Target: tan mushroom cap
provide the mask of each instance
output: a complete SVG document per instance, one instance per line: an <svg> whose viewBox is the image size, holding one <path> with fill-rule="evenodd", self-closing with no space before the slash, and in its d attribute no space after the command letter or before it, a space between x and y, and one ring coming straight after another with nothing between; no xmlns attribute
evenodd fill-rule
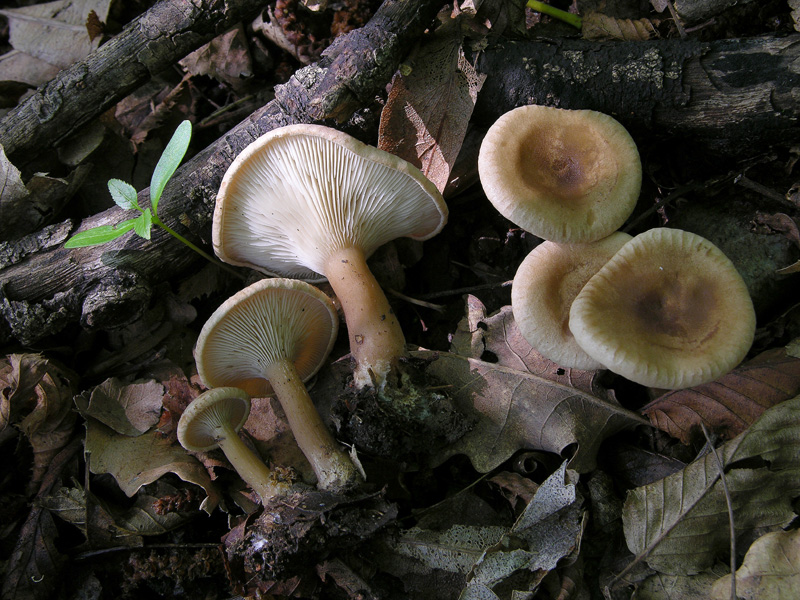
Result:
<svg viewBox="0 0 800 600"><path fill-rule="evenodd" d="M182 446L189 451L202 452L208 451L217 447L220 433L224 428L230 427L234 432L238 432L245 423L250 413L250 397L244 390L232 387L220 387L205 392L191 402L181 416L177 429L177 436Z"/></svg>
<svg viewBox="0 0 800 600"><path fill-rule="evenodd" d="M212 315L201 330L194 352L199 376L208 387L231 386L241 388L254 397L272 396L274 390L263 374L263 366L287 357L294 365L301 380L306 381L320 369L331 350L338 332L338 315L332 302L322 291L302 281L278 278L260 280L237 293L222 304Z"/></svg>
<svg viewBox="0 0 800 600"><path fill-rule="evenodd" d="M641 385L671 389L685 388L713 380L734 368L745 356L753 341L756 321L753 305L745 283L730 260L712 243L698 235L676 229L658 228L639 235L625 245L586 285L578 295L571 308L569 325L577 341L588 354L611 370Z"/></svg>
<svg viewBox="0 0 800 600"><path fill-rule="evenodd" d="M630 235L620 232L615 233L594 243L567 245L546 241L530 252L520 265L515 275L511 293L511 300L514 317L522 335L534 349L547 358L564 367L590 370L602 368L602 364L587 354L575 340L569 328L570 308L575 298L591 277L599 271L625 243L632 239Z"/></svg>
<svg viewBox="0 0 800 600"><path fill-rule="evenodd" d="M520 227L544 239L564 243L584 243L598 240L611 234L623 224L635 207L641 188L641 163L635 142L620 123L608 115L590 110L570 110L533 105L516 108L501 116L488 131L481 145L478 164L481 183L488 198L501 214Z"/></svg>
<svg viewBox="0 0 800 600"><path fill-rule="evenodd" d="M341 248L359 247L367 258L380 246L401 236L423 241L437 234L446 223L447 207L438 190L418 169L400 158L365 144L342 132L324 126L300 124L283 127L267 133L248 146L233 162L224 176L217 198L212 231L214 249L221 260L236 265L247 266L266 273L312 280L324 274L326 259Z"/></svg>

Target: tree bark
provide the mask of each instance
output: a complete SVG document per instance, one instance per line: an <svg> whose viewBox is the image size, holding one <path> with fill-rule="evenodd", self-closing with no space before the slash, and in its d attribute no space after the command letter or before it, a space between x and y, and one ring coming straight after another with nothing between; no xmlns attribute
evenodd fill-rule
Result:
<svg viewBox="0 0 800 600"><path fill-rule="evenodd" d="M441 2L431 0L386 0L366 26L334 41L319 62L297 71L287 84L276 88L276 98L183 165L166 187L159 205L159 215L167 224L200 244L208 243L215 198L221 179L233 159L253 140L272 129L295 122L314 122L335 124L362 138L375 138L376 122L352 119L349 125L343 124L357 109L373 105L376 96L382 93L402 59L437 14ZM63 248L63 241L73 232L70 223L53 225L13 243L0 246L0 303L0 312L7 323L6 336L10 333L26 346L79 321L84 327L102 329L124 325L141 315L152 292L151 284L181 278L200 259L168 234L155 227L150 242L130 234L106 245L68 250ZM116 207L83 220L80 230L119 222L131 214ZM149 192L145 189L139 196L140 205L146 205Z"/></svg>
<svg viewBox="0 0 800 600"><path fill-rule="evenodd" d="M0 142L9 158L20 166L38 153L52 148L133 91L155 74L169 67L190 52L242 21L254 18L265 4L265 0L162 0L131 23L120 33L83 60L64 70L7 114L0 122Z"/></svg>
<svg viewBox="0 0 800 600"><path fill-rule="evenodd" d="M515 107L528 104L543 104L567 108L587 108L613 115L628 128L636 139L671 138L736 157L750 156L773 145L793 145L800 139L800 60L800 34L783 37L762 37L704 42L676 39L641 42L612 42L600 43L569 39L518 42L499 41L477 57L477 70L488 75L481 92L472 119L487 127L502 114Z"/></svg>

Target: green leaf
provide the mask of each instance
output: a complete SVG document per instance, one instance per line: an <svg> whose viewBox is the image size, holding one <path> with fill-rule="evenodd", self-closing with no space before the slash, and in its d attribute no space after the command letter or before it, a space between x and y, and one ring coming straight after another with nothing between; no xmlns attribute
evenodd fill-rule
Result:
<svg viewBox="0 0 800 600"><path fill-rule="evenodd" d="M151 238L152 217L151 210L147 207L140 216L134 219L134 228L136 233L141 237L148 240Z"/></svg>
<svg viewBox="0 0 800 600"><path fill-rule="evenodd" d="M65 248L77 248L103 244L122 236L133 228L135 219L130 219L113 226L107 225L94 228L78 233L70 238L64 245Z"/></svg>
<svg viewBox="0 0 800 600"><path fill-rule="evenodd" d="M191 138L191 123L185 119L178 127L163 152L155 168L151 179L150 190L151 204L153 212L157 214L157 206L167 182L172 176L185 155Z"/></svg>
<svg viewBox="0 0 800 600"><path fill-rule="evenodd" d="M137 199L137 193L134 187L127 182L117 179L112 179L108 181L108 189L115 203L121 208L129 210L135 209L140 210Z"/></svg>

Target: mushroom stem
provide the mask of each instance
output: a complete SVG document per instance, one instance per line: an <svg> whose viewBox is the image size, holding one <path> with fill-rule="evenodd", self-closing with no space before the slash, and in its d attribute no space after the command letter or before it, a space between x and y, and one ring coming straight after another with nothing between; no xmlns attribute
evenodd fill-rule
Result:
<svg viewBox="0 0 800 600"><path fill-rule="evenodd" d="M406 354L404 334L386 296L368 267L364 254L358 247L343 248L330 256L325 265L325 274L342 306L347 325L351 352L356 361L354 376L356 388L361 389L367 386L383 389L390 373L397 365L398 359Z"/></svg>
<svg viewBox="0 0 800 600"><path fill-rule="evenodd" d="M220 448L239 475L258 495L264 504L274 496L284 493L290 486L286 483L278 482L270 468L243 442L232 426L228 425L218 428L221 434L217 442Z"/></svg>
<svg viewBox="0 0 800 600"><path fill-rule="evenodd" d="M264 367L264 375L269 381L283 409L298 445L310 463L317 477L319 488L327 490L339 490L352 486L359 478L359 474L351 459L339 446L323 422L292 362L286 359L275 361Z"/></svg>

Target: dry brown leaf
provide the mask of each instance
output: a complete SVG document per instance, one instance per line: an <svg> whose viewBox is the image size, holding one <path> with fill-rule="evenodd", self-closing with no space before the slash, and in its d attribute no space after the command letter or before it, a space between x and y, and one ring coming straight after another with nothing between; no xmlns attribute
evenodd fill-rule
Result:
<svg viewBox="0 0 800 600"><path fill-rule="evenodd" d="M582 36L588 40L609 40L642 41L651 39L657 35L656 27L652 21L644 18L636 20L615 18L596 12L591 12L582 17Z"/></svg>
<svg viewBox="0 0 800 600"><path fill-rule="evenodd" d="M164 393L163 385L155 381L138 382L129 384L115 378L110 378L94 388L91 392L88 404L84 407L78 405L84 417L96 419L122 435L135 436L142 434L159 422Z"/></svg>
<svg viewBox="0 0 800 600"><path fill-rule="evenodd" d="M35 492L53 457L66 445L73 434L76 420L72 402L77 382L77 375L37 354L13 354L0 362L0 430L11 424L20 429L26 436L33 450L33 468L27 491Z"/></svg>
<svg viewBox="0 0 800 600"><path fill-rule="evenodd" d="M483 305L476 298L468 298L468 315L459 326L459 333L454 337L452 353L440 353L428 368L430 374L452 387L451 397L459 409L476 423L473 429L447 450L446 457L461 453L467 454L478 471L487 472L495 468L520 449L537 449L560 454L570 445L577 446L569 467L583 473L594 468L598 448L606 437L624 428L644 422L636 415L620 406L611 394L596 387L594 393L581 388L591 388L591 376L554 367L551 373L542 374L529 370L527 365L535 366L540 363L532 358L530 346L524 347L508 306L491 317L486 317ZM497 362L486 362L488 348ZM579 382L578 386L569 385L573 378ZM422 352L421 356L430 357L434 353Z"/></svg>
<svg viewBox="0 0 800 600"><path fill-rule="evenodd" d="M228 83L235 90L240 89L253 72L252 61L243 27L240 25L232 30L215 38L210 42L190 54L179 62L186 72L192 75L207 75L221 82Z"/></svg>
<svg viewBox="0 0 800 600"><path fill-rule="evenodd" d="M742 366L712 382L691 388L669 392L657 398L642 409L653 425L687 444L700 434L700 422L704 423L709 429L727 439L733 438L755 422L765 410L800 393L800 359L787 355L785 349L773 349L761 354Z"/></svg>
<svg viewBox="0 0 800 600"><path fill-rule="evenodd" d="M460 30L460 18L455 18L448 21L438 29L433 40L422 46L415 58L410 72L405 74L401 70L393 79L391 91L381 116L378 147L398 156L417 166L436 186L440 191L444 190L464 139L477 96L486 76L477 73L465 57L462 46L464 37Z"/></svg>

